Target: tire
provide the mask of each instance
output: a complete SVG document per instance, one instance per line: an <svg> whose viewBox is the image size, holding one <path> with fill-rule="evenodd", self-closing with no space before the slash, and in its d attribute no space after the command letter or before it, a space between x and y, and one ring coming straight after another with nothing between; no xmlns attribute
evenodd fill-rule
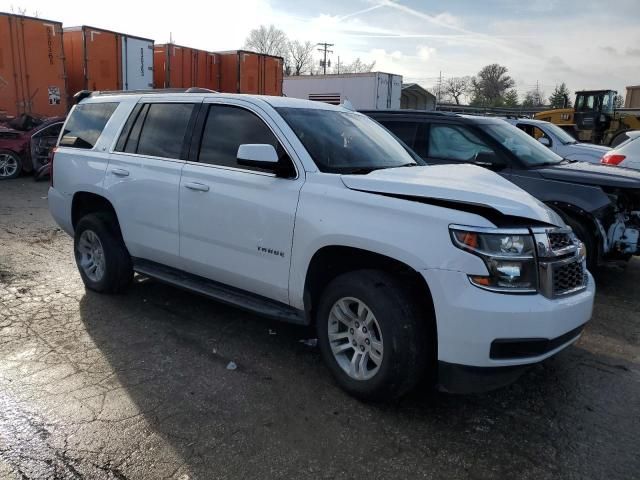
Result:
<svg viewBox="0 0 640 480"><path fill-rule="evenodd" d="M74 239L74 253L78 269L85 285L88 289L103 293L120 293L125 291L131 283L133 276L133 270L131 258L122 239L117 221L111 213L94 213L82 217L75 228Z"/></svg>
<svg viewBox="0 0 640 480"><path fill-rule="evenodd" d="M615 137L614 136L609 145L609 146L614 149L623 142L627 140L629 138L626 134L629 130L618 133Z"/></svg>
<svg viewBox="0 0 640 480"><path fill-rule="evenodd" d="M351 395L366 401L395 400L412 390L424 376L431 356L426 336L428 319L408 287L395 277L378 270L358 270L341 275L329 283L322 294L317 310L316 325L321 355L339 385ZM364 368L355 368L350 375L345 368L350 368L355 356L357 367L363 366L362 360L364 356ZM361 315L358 319L355 312L369 310L372 315ZM340 354L333 353L341 348Z"/></svg>
<svg viewBox="0 0 640 480"><path fill-rule="evenodd" d="M596 237L583 222L570 215L563 214L562 216L565 221L572 229L575 234L585 245L587 252L587 268L591 273L595 272L598 267L599 251L598 241Z"/></svg>
<svg viewBox="0 0 640 480"><path fill-rule="evenodd" d="M5 180L17 178L21 173L23 168L22 164L22 160L19 155L11 151L7 150L0 150L0 180Z"/></svg>

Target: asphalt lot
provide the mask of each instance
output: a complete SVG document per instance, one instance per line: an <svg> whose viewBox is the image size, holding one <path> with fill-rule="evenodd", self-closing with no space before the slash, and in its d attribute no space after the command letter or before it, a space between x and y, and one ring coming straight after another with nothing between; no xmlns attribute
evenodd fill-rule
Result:
<svg viewBox="0 0 640 480"><path fill-rule="evenodd" d="M0 478L121 479L330 478L593 479L631 479L640 476L640 274L640 261L634 260L624 271L613 269L600 273L594 317L579 343L529 371L513 386L484 395L458 396L422 391L395 405L367 405L352 399L335 386L316 349L299 341L313 336L307 329L272 322L141 277L126 295L105 296L85 291L72 259L72 240L57 228L47 211L47 185L27 177L0 183ZM227 370L229 361L237 363L237 370Z"/></svg>

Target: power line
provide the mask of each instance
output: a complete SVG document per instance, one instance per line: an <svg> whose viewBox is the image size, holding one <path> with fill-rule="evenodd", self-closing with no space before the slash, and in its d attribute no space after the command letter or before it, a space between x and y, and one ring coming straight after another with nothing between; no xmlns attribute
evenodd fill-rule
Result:
<svg viewBox="0 0 640 480"><path fill-rule="evenodd" d="M318 46L324 47L323 48L317 50L324 53L324 59L325 60L321 61L321 65L323 68L323 74L326 75L327 63L327 53L333 53L333 51L327 49L332 46L333 48L334 44L324 43L317 43L317 47ZM329 65L330 67L330 62Z"/></svg>

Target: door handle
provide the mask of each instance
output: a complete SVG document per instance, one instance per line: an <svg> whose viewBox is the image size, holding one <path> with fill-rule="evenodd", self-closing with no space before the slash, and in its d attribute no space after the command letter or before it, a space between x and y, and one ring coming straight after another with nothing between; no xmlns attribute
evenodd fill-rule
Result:
<svg viewBox="0 0 640 480"><path fill-rule="evenodd" d="M129 176L129 174L130 174L128 170L126 170L118 168L113 168L111 171L114 175L122 177Z"/></svg>
<svg viewBox="0 0 640 480"><path fill-rule="evenodd" d="M209 186L201 183L193 182L189 182L184 184L185 188L196 191L200 191L205 192L209 191Z"/></svg>

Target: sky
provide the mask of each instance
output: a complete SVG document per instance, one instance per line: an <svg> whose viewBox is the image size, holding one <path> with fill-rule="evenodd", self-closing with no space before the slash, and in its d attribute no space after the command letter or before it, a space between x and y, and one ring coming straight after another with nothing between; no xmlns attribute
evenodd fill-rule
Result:
<svg viewBox="0 0 640 480"><path fill-rule="evenodd" d="M557 84L566 82L570 90L613 88L624 95L626 85L640 85L640 0L617 0L613 3L596 0L452 0L445 1L415 0L239 0L225 1L181 0L177 2L158 2L111 0L104 2L33 0L0 0L0 12L26 8L28 14L63 22L65 27L85 24L154 39L158 43L165 43L170 37L178 44L214 51L238 49L242 47L250 30L262 24L273 24L295 40L333 43L332 63L352 61L358 57L365 61L376 61L376 70L403 75L405 82L416 82L428 88L434 87L441 73L444 78L476 74L485 64L498 63L507 66L521 96L536 85L548 96Z"/></svg>

